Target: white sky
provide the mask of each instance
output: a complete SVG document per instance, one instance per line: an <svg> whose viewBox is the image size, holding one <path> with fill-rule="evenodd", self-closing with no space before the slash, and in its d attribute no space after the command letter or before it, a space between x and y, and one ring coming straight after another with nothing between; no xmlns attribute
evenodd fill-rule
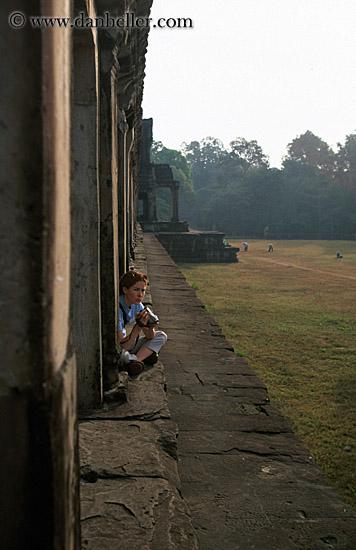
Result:
<svg viewBox="0 0 356 550"><path fill-rule="evenodd" d="M338 142L344 142L346 135L356 131L356 0L211 0L153 0L151 18L190 17L193 21L194 29L168 29L150 28L143 102L144 118L153 117L153 136L156 141L162 141L166 147L178 149L183 141L188 142L210 136L221 139L226 147L237 137L256 139L273 166L279 166L288 144L298 135L310 130L335 148Z"/></svg>

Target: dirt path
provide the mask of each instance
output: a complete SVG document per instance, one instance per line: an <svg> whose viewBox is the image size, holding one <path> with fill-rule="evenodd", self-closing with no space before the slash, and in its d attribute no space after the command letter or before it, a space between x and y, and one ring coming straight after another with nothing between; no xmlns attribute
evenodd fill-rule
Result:
<svg viewBox="0 0 356 550"><path fill-rule="evenodd" d="M285 263L270 259L271 258L263 258L259 257L257 258L253 258L271 263L273 263L287 267L292 267L298 269L317 272L320 273L333 276L336 277L344 278L352 280L356 280L356 277L325 271L315 268L307 267L294 264L290 263Z"/></svg>

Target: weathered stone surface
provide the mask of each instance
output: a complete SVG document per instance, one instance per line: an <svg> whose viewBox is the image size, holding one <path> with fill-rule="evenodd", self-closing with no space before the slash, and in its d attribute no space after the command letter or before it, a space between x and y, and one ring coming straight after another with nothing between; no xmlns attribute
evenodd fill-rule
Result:
<svg viewBox="0 0 356 550"><path fill-rule="evenodd" d="M212 549L218 540L221 548L264 549L286 550L288 548L314 550L328 547L321 539L334 541L330 548L353 549L355 514L324 482L319 470L308 464L288 463L243 456L228 457L201 455L182 459L181 468L188 472L188 476L182 475L183 495L189 506L199 541L199 548Z"/></svg>
<svg viewBox="0 0 356 550"><path fill-rule="evenodd" d="M167 399L164 387L163 365L159 364L144 372L135 380L130 381L129 401L123 405L110 408L99 414L94 412L90 419L82 421L79 428L80 440L81 476L83 482L81 486L82 534L83 548L94 550L126 550L151 550L184 548L197 549L197 543L187 507L179 494L180 482L177 466L177 452L176 448L177 428L173 422L160 418L168 416Z"/></svg>
<svg viewBox="0 0 356 550"><path fill-rule="evenodd" d="M214 431L210 430L197 433L190 431L182 431L179 435L178 445L180 454L190 454L194 453L205 454L240 454L254 455L264 457L276 457L280 460L289 460L302 461L310 463L312 458L307 448L300 442L295 440L295 436L290 433L279 434L248 432L228 431Z"/></svg>
<svg viewBox="0 0 356 550"><path fill-rule="evenodd" d="M165 381L162 364L159 362L152 368L146 368L141 375L130 381L127 402L116 406L115 403L99 410L87 411L81 415L82 418L99 419L149 419L170 418L167 396L165 390Z"/></svg>
<svg viewBox="0 0 356 550"><path fill-rule="evenodd" d="M179 431L193 431L210 430L215 431L220 429L250 432L269 433L287 433L292 431L289 424L284 418L279 415L270 417L262 414L249 416L242 414L230 415L218 412L216 403L211 403L203 410L209 409L209 413L198 415L194 407L190 407L186 411L186 405L182 408L182 404L174 405L170 403L170 408L173 419L176 419L176 415L179 414ZM201 408L202 402L194 406Z"/></svg>
<svg viewBox="0 0 356 550"><path fill-rule="evenodd" d="M250 506L249 502L256 499L267 502L269 511L280 509L280 518L284 517L289 514L282 503L288 501L287 495L291 496L296 492L301 495L303 491L314 492L314 499L317 503L323 494L327 494L331 497L333 493L331 489L325 485L321 471L315 465L312 460L296 461L290 457L279 454L266 456L246 452L234 453L213 453L205 453L185 454L180 456L180 463L185 465L185 472L181 471L181 479L184 494L194 493L194 488L189 488L186 484L199 484L202 492L211 490L219 492L223 491L233 498L240 497L234 505L243 509L242 515L258 513L259 507ZM337 509L347 508L340 497L335 497L335 502L325 510L326 516L334 517L333 506ZM281 500L281 494L276 499L271 495L285 490L285 495ZM356 516L356 512L349 508L348 516ZM309 497L303 507L310 506ZM320 516L320 501L317 506ZM218 478L219 484L215 483Z"/></svg>
<svg viewBox="0 0 356 550"><path fill-rule="evenodd" d="M198 548L186 506L179 494L166 480L158 478L137 478L122 480L100 480L95 483L82 483L81 488L82 541L83 548L90 550L175 550L179 548L190 550L194 550Z"/></svg>
<svg viewBox="0 0 356 550"><path fill-rule="evenodd" d="M128 377L128 373L124 371L118 373L118 381L112 389L105 392L104 397L105 403L110 404L117 403L123 403L127 402L128 396L128 384L129 382Z"/></svg>
<svg viewBox="0 0 356 550"><path fill-rule="evenodd" d="M172 383L168 388L168 395L176 393L181 393L190 396L192 400L212 400L218 398L223 399L224 397L231 398L242 397L245 403L252 403L255 405L264 405L269 403L269 398L266 390L261 388L253 389L244 387L236 388L231 388L216 386L203 386L199 384L197 375L194 376L195 385L186 384L174 386Z"/></svg>
<svg viewBox="0 0 356 550"><path fill-rule="evenodd" d="M81 465L81 477L90 481L99 478L130 477L160 477L171 482L175 487L179 487L179 478L177 473L176 454L176 425L169 421L142 422L138 421L127 422L107 421L88 421L81 424L79 430Z"/></svg>
<svg viewBox="0 0 356 550"><path fill-rule="evenodd" d="M265 389L264 383L256 376L230 374L230 373L211 372L206 374L203 372L199 373L199 377L203 385L211 384L222 387L237 388L245 387L248 388L260 388Z"/></svg>

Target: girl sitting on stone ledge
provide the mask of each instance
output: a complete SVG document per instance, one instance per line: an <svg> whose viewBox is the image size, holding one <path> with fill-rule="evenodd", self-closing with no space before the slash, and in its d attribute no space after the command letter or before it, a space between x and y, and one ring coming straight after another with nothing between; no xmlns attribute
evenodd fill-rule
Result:
<svg viewBox="0 0 356 550"><path fill-rule="evenodd" d="M162 331L157 331L155 327L157 326L158 320L152 325L150 325L150 314L142 303L144 297L148 282L147 276L137 271L128 271L120 278L119 285L120 298L119 299L119 338L123 349L121 355L119 368L128 372L130 376L137 375L141 373L145 365L152 365L156 363L158 359L158 353L167 340L166 334ZM135 322L135 323L129 335L127 335L125 326ZM143 335L139 334L143 331Z"/></svg>

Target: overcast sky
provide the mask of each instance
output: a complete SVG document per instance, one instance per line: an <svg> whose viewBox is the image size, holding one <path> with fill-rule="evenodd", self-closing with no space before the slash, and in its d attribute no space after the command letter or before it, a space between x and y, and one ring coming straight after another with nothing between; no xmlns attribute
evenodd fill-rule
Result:
<svg viewBox="0 0 356 550"><path fill-rule="evenodd" d="M237 137L256 139L273 166L279 167L289 142L308 129L336 148L337 142L344 142L346 135L356 131L356 0L224 0L154 0L151 15L153 23L161 17L190 17L193 21L193 29L168 29L150 28L143 102L144 118L153 117L153 136L156 141L162 141L166 147L178 149L183 141L188 142L210 136L221 139L226 147Z"/></svg>

